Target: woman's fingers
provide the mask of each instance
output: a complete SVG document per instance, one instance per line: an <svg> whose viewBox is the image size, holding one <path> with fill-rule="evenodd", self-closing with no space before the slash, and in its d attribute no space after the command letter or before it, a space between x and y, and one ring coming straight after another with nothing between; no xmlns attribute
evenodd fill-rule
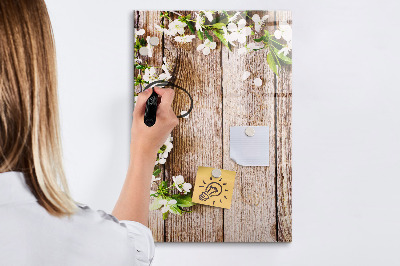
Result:
<svg viewBox="0 0 400 266"><path fill-rule="evenodd" d="M173 89L167 88L154 87L155 90L157 94L161 96L161 100L160 105L165 106L171 106L174 98L175 93Z"/></svg>
<svg viewBox="0 0 400 266"><path fill-rule="evenodd" d="M133 113L133 116L135 116L139 117L144 116L145 108L147 99L148 99L151 94L151 90L152 91L149 87L149 89L139 93L135 105Z"/></svg>

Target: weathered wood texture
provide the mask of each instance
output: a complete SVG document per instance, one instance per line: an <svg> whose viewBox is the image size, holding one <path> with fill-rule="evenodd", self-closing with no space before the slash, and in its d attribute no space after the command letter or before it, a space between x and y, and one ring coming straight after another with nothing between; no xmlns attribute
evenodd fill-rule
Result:
<svg viewBox="0 0 400 266"><path fill-rule="evenodd" d="M194 101L194 107L188 119L180 119L180 124L172 131L174 148L167 159L162 177L170 181L174 175L182 175L194 185L198 165L237 171L231 209L223 209L199 204L191 208L193 212L179 216L170 214L168 219L164 223L160 210L150 212L149 224L156 242L291 242L291 90L291 66L284 67L279 73L279 77L275 76L266 63L267 50L262 50L244 55L239 55L237 51L240 45L230 51L218 41L217 48L205 57L195 49L202 42L196 38L190 43L178 46L172 37L164 36L163 41L155 50L149 63L161 66L163 54L172 62L179 53L181 59L179 69L176 74L176 83L189 91ZM246 167L238 165L229 157L229 127L242 125L269 126L270 132L270 165L266 167ZM154 24L169 23L159 18L159 11L135 11L135 29L145 28L147 35L160 37L160 33L154 30ZM255 11L261 17L265 14L269 15L267 26L268 31L273 33L279 20L286 20L291 23L290 12L280 11ZM176 90L174 105L174 110L177 114L189 108L189 100L183 92ZM256 87L252 82L257 76L263 80L262 86ZM244 70L251 72L251 76L245 81L240 80ZM188 14L190 11L177 11L181 14ZM248 24L253 21L247 17ZM254 12L249 12L250 18Z"/></svg>
<svg viewBox="0 0 400 266"><path fill-rule="evenodd" d="M231 208L224 210L224 238L226 242L276 242L276 221L275 170L275 129L274 90L275 92L274 75L266 63L267 50L265 49L243 55L238 55L238 49L230 50L224 45L222 62L223 74L223 99L224 169L236 171L236 179ZM230 158L229 140L230 126L244 126L242 125L259 126L269 125L270 131L270 151L269 155L270 161L268 167L262 166L252 167L240 166ZM274 12L258 12L261 18L265 13L269 15L268 21L274 22ZM252 82L257 77L261 78L263 82L262 86L256 87ZM251 76L247 80L242 81L242 74L245 70L250 72ZM253 22L247 16L246 21L247 26ZM253 37L247 42L252 42ZM253 16L250 11L249 16Z"/></svg>
<svg viewBox="0 0 400 266"><path fill-rule="evenodd" d="M191 42L177 46L173 38L165 38L164 47L165 55L173 60L180 53L179 69L176 74L176 84L186 89L193 96L194 106L189 119L180 119L180 123L173 129L173 151L167 159L165 170L167 179L172 179L172 176L182 175L194 185L198 166L210 166L222 168L222 130L221 126L222 112L221 71L220 64L220 46L208 56L199 56L196 47L202 42L196 38ZM223 209L199 204L191 208L193 212L180 216L171 214L165 222L165 242L223 242ZM190 101L187 95L180 90L176 90L174 108L176 113L189 108ZM186 16L189 12L179 11ZM171 18L175 19L177 15L173 14Z"/></svg>
<svg viewBox="0 0 400 266"><path fill-rule="evenodd" d="M155 24L160 25L162 22L159 15L159 11L134 11L134 30L145 29L145 36L157 36L161 40L163 35L155 29ZM149 227L153 234L154 240L157 242L162 242L164 239L164 222L162 218L162 213L159 211L151 211L149 215ZM142 61L146 62L150 65L154 65L158 66L162 65L162 47L163 46L159 45L154 47L153 53L152 57L139 56ZM143 88L139 87L135 88L136 92L140 92ZM138 75L139 70L134 69L134 76ZM159 176L163 180L165 179L163 171ZM157 186L155 184L152 186L152 190L156 190ZM134 58L137 58L136 54Z"/></svg>
<svg viewBox="0 0 400 266"><path fill-rule="evenodd" d="M276 139L277 177L277 206L278 228L278 242L292 242L292 161L291 163L292 156L291 131L292 109L292 70L291 66L284 66L279 71L276 80ZM281 12L276 12L276 21L292 24L291 12L279 11Z"/></svg>

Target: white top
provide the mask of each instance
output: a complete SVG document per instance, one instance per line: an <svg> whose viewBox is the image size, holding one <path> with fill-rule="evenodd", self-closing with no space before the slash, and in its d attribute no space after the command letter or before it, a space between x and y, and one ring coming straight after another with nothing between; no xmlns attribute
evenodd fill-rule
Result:
<svg viewBox="0 0 400 266"><path fill-rule="evenodd" d="M150 229L139 222L123 220L120 221L112 215L100 210L93 210L86 205L79 205L78 212L69 218L65 217L59 218L51 215L39 204L26 183L24 176L21 172L10 172L0 173L0 265L97 265L151 265L154 256L155 246L153 237Z"/></svg>

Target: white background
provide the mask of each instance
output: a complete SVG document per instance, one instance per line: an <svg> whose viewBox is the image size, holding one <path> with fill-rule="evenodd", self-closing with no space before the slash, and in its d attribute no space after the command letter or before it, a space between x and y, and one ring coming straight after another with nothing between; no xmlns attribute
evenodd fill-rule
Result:
<svg viewBox="0 0 400 266"><path fill-rule="evenodd" d="M75 199L97 208L111 212L124 180L128 162L132 101L132 73L133 9L230 9L260 9L293 10L293 47L293 242L289 244L239 243L157 243L154 265L366 265L399 265L400 215L399 211L400 193L400 143L399 104L400 92L398 67L399 57L399 4L394 1L347 1L343 0L309 1L191 1L77 0L47 0L54 29L58 54L60 103L65 162L70 185Z"/></svg>

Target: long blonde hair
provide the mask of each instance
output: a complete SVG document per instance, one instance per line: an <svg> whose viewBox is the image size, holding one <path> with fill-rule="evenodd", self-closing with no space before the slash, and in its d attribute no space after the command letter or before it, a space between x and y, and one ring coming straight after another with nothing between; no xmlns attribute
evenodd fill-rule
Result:
<svg viewBox="0 0 400 266"><path fill-rule="evenodd" d="M27 183L40 204L51 214L57 216L72 215L77 207L70 194L63 167L59 123L55 47L52 29L46 6L43 0L0 0L0 172L15 171L23 172Z"/></svg>

